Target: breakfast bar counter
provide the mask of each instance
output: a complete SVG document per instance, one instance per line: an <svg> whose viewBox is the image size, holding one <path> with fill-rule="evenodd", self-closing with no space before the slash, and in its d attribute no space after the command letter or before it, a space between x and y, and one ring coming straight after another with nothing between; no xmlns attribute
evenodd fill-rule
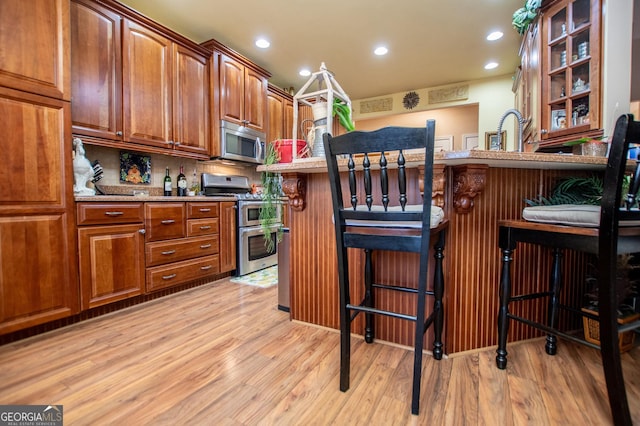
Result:
<svg viewBox="0 0 640 426"><path fill-rule="evenodd" d="M526 200L548 194L559 177L603 172L607 158L569 155L474 150L436 153L432 201L443 208L450 224L446 239L444 266L445 272L445 353L449 354L497 345L498 288L501 264L501 257L498 247L498 219L519 219ZM290 200L289 220L291 257L289 269L292 319L333 328L339 328L336 253L330 190L324 158L311 158L267 166L259 166L257 170L279 172L283 177L283 190ZM552 258L545 248L523 246L516 254L520 260L514 263L514 280L527 289L538 288L544 292ZM562 303L580 306L585 289L584 268L586 257L579 253L565 253L567 267L563 273L566 287ZM389 252L379 259L375 274L382 281L413 273L417 260L412 255ZM413 338L412 323L392 318L380 318L377 323L377 338L410 347ZM413 183L408 190L408 196L419 203L421 187L422 156L407 153L407 176ZM523 302L518 308L517 314L543 318L546 314L546 304L538 302ZM524 325L515 325L510 329L509 342L542 335ZM568 329L577 328L579 324L567 314L561 317L561 325ZM389 302L410 307L408 301L401 295ZM355 251L349 254L354 262L361 262L363 257ZM356 321L352 332L362 334L363 324ZM425 347L430 349L432 337L428 333ZM358 302L356 291L353 302Z"/></svg>

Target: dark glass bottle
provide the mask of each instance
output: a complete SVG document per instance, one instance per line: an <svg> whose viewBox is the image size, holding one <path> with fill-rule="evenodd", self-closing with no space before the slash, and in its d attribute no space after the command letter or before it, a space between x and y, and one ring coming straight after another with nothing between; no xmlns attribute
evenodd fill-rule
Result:
<svg viewBox="0 0 640 426"><path fill-rule="evenodd" d="M169 168L167 166L166 170L166 174L164 178L164 195L167 196L171 196L172 194L172 185Z"/></svg>
<svg viewBox="0 0 640 426"><path fill-rule="evenodd" d="M177 195L180 196L186 196L187 194L187 186L188 186L186 178L183 171L183 167L181 164L180 169L180 171L177 177Z"/></svg>

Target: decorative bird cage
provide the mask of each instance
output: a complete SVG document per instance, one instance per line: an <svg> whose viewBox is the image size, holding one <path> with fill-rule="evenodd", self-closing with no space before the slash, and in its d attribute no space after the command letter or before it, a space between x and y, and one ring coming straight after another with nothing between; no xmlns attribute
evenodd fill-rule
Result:
<svg viewBox="0 0 640 426"><path fill-rule="evenodd" d="M324 148L321 136L329 130L332 122L333 112L333 103L335 98L339 99L345 103L351 110L351 101L334 77L333 73L328 70L324 62L322 62L319 71L313 73L309 79L296 94L293 99L293 144L297 145L298 124L298 109L300 104L310 106L313 112L313 126L310 134L314 137L308 137L307 144L312 146L312 157L324 157ZM298 146L294 146L292 152L296 155Z"/></svg>

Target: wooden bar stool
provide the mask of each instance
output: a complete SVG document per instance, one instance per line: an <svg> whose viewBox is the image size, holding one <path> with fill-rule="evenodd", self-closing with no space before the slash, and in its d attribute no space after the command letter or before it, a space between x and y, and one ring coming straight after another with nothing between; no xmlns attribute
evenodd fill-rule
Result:
<svg viewBox="0 0 640 426"><path fill-rule="evenodd" d="M612 139L604 177L603 194L600 206L571 205L528 207L523 210L523 220L507 220L499 222L499 244L502 254L502 269L500 281L500 305L498 319L498 330L499 334L496 361L498 368L505 369L507 364L506 345L510 320L520 321L548 333L545 346L546 352L552 356L557 352L557 335L600 349L613 420L616 425L632 425L621 365L618 335L624 331L639 327L640 320L620 327L617 321L618 289L616 282L617 261L620 254L640 252L640 211L636 204L636 195L640 186L639 170L637 160L628 160L635 163L632 168L627 166L628 145L640 143L640 122L633 121L633 115L622 115L617 121ZM558 330L559 295L562 289L561 273L562 252L564 248L594 254L598 257L598 294L599 316L581 314L599 320L600 330L600 347L574 335ZM512 283L510 268L517 243L530 243L551 247L553 258L549 291L540 293L512 295L518 283ZM548 316L546 324L515 315L508 310L510 303L537 298L548 298ZM623 196L624 176L634 169L629 192ZM577 309L571 310L580 313Z"/></svg>
<svg viewBox="0 0 640 426"><path fill-rule="evenodd" d="M440 207L431 205L435 122L431 119L424 128L410 128L390 127L371 132L356 131L335 137L325 133L324 143L332 196L336 238L339 282L341 349L340 364L340 391L347 391L349 387L351 323L360 312L365 314L365 341L370 344L374 338L373 315L383 315L415 322L413 383L411 412L418 415L419 407L424 333L432 324L434 328L433 356L441 360L443 353L442 331L443 327L443 310L442 299L444 288L442 263L447 223ZM418 287L379 283L375 281L372 253L377 250L419 253ZM421 204L407 204L406 150L420 150L424 155L424 196ZM365 253L364 272L364 299L358 303L352 303L350 293L348 248L362 249ZM415 312L395 312L376 307L376 291L381 289L415 294ZM433 289L428 290L430 248L434 250L435 263L433 274ZM425 318L427 296L433 297L433 311ZM350 189L345 203L342 190L343 186ZM341 181L340 167L346 170Z"/></svg>

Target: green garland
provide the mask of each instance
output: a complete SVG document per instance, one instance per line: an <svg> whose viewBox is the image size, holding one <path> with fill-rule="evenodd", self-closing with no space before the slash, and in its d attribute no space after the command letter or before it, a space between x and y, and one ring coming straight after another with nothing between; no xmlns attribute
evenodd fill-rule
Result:
<svg viewBox="0 0 640 426"><path fill-rule="evenodd" d="M275 242L271 237L271 227L274 223L277 216L278 209L282 209L281 195L282 191L279 173L265 171L261 173L262 193L262 197L263 204L260 209L259 219L264 238L265 247L269 253L273 252L275 248ZM266 155L264 164L267 166L278 163L279 159L279 152L274 148L273 144L269 143L266 147ZM282 238L282 226L279 227L277 235L277 241L280 242Z"/></svg>

